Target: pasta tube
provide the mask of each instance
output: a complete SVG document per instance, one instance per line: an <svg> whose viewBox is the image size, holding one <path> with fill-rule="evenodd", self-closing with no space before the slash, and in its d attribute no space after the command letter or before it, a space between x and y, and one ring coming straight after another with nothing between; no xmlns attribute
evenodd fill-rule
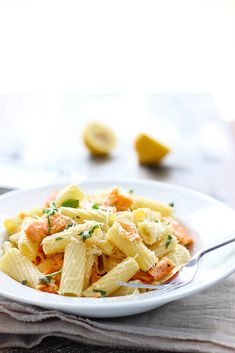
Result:
<svg viewBox="0 0 235 353"><path fill-rule="evenodd" d="M118 284L119 281L127 281L131 279L137 271L138 271L139 267L137 263L134 259L129 257L127 258L115 267L109 272L89 287L82 294L87 297L93 297L97 295L104 296L108 296L120 287Z"/></svg>
<svg viewBox="0 0 235 353"><path fill-rule="evenodd" d="M115 219L115 215L112 212L100 210L87 209L81 208L73 209L75 208L66 207L62 207L61 206L60 211L63 215L70 217L78 223L82 223L87 220L92 220L101 223L105 225L112 225Z"/></svg>
<svg viewBox="0 0 235 353"><path fill-rule="evenodd" d="M25 230L26 228L34 219L30 217L25 217L27 218L24 218L20 233L19 232L18 248L20 252L22 255L27 257L31 260L33 261L36 257L38 254L38 249L40 244L39 242L35 242L29 239L26 235Z"/></svg>
<svg viewBox="0 0 235 353"><path fill-rule="evenodd" d="M80 296L83 288L84 282L85 271L86 261L86 248L82 240L75 239L66 246L61 280L59 290L59 294L64 295L76 296Z"/></svg>
<svg viewBox="0 0 235 353"><path fill-rule="evenodd" d="M175 263L178 267L179 266L183 265L189 261L190 257L190 253L187 248L180 244L176 244L178 245L170 252L166 255L168 259Z"/></svg>
<svg viewBox="0 0 235 353"><path fill-rule="evenodd" d="M116 222L109 230L106 235L107 239L108 239L119 249L127 256L134 257L139 266L143 271L147 271L156 264L158 260L154 253L146 247L144 243L139 239L130 240L123 235L125 231L120 224Z"/></svg>
<svg viewBox="0 0 235 353"><path fill-rule="evenodd" d="M165 236L161 241L159 241L152 245L151 249L155 254L157 257L161 257L172 251L178 245L178 241L176 237L173 235L167 235L169 236Z"/></svg>
<svg viewBox="0 0 235 353"><path fill-rule="evenodd" d="M60 191L56 196L55 203L56 207L59 207L63 205L63 203L73 200L76 201L78 201L78 205L80 200L81 201L84 198L84 194L77 185L73 184L70 185Z"/></svg>
<svg viewBox="0 0 235 353"><path fill-rule="evenodd" d="M159 231L159 223L148 221L150 220L145 220L145 221L138 223L138 227L139 233L145 244L150 245L151 245L160 239L161 233L161 231Z"/></svg>
<svg viewBox="0 0 235 353"><path fill-rule="evenodd" d="M80 238L80 234L84 232L89 232L89 230L93 228L98 225L97 224L96 222L85 222L87 223L77 225L61 232L48 236L43 239L42 244L43 250L46 255L49 255L58 252L63 252L65 248L68 244L73 238ZM94 232L95 234L95 229Z"/></svg>
<svg viewBox="0 0 235 353"><path fill-rule="evenodd" d="M137 288L127 287L121 286L123 287L119 287L116 291L111 294L112 297L119 296L135 295L139 295L140 293L139 289Z"/></svg>
<svg viewBox="0 0 235 353"><path fill-rule="evenodd" d="M146 219L152 221L160 220L161 218L161 214L160 212L152 211L151 209L147 208L137 208L139 209L135 209L132 213L133 219L135 223L137 223L145 221Z"/></svg>
<svg viewBox="0 0 235 353"><path fill-rule="evenodd" d="M116 220L119 222L125 221L129 222L133 222L133 213L129 211L124 211L120 212L117 216Z"/></svg>
<svg viewBox="0 0 235 353"><path fill-rule="evenodd" d="M22 218L18 217L20 216L14 216L16 217L6 218L4 221L4 226L8 234L12 235L13 234L17 232L22 222Z"/></svg>
<svg viewBox="0 0 235 353"><path fill-rule="evenodd" d="M20 234L20 232L18 232L13 234L9 237L10 243L11 241L14 245L18 245L19 238Z"/></svg>
<svg viewBox="0 0 235 353"><path fill-rule="evenodd" d="M98 245L99 249L101 250L103 254L110 256L112 256L114 251L114 246L112 242L110 240L106 239L104 240L99 242Z"/></svg>
<svg viewBox="0 0 235 353"><path fill-rule="evenodd" d="M91 254L87 254L86 262L86 266L85 270L84 279L83 290L85 290L89 285L90 278L92 270L92 268L94 264L95 260L95 256Z"/></svg>
<svg viewBox="0 0 235 353"><path fill-rule="evenodd" d="M3 242L2 247L2 251L4 254L10 249L13 247L12 243L9 241L7 240Z"/></svg>
<svg viewBox="0 0 235 353"><path fill-rule="evenodd" d="M25 217L42 216L43 212L43 209L38 207L35 207L28 210L26 210L20 213L16 216L10 218L6 218L4 221L4 226L8 234L12 235L13 234L17 232L23 221Z"/></svg>
<svg viewBox="0 0 235 353"><path fill-rule="evenodd" d="M32 263L29 259L21 255L18 249L14 248L10 248L4 256L0 260L0 270L8 275L17 281L23 284L27 285L31 287L36 288L39 283L40 278L42 278L43 274L39 272L39 270Z"/></svg>
<svg viewBox="0 0 235 353"><path fill-rule="evenodd" d="M148 208L154 211L159 212L160 212L162 216L167 217L171 215L173 211L173 209L172 207L160 202L154 201L150 199L142 197L136 197L132 205L132 209L134 210L140 208Z"/></svg>

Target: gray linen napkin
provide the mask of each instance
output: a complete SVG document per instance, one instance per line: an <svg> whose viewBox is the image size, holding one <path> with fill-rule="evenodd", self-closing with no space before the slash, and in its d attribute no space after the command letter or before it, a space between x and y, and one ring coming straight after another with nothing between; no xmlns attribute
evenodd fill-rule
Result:
<svg viewBox="0 0 235 353"><path fill-rule="evenodd" d="M145 350L156 350L178 352L197 352L228 353L235 352L235 275L232 275L220 284L204 292L185 299L176 301L146 313L128 317L108 319L87 319L51 310L47 310L37 307L23 305L0 297L0 348L15 347L22 347L29 348L38 344L46 337L52 336L63 337L84 344L91 344L100 346L125 348L139 348Z"/></svg>

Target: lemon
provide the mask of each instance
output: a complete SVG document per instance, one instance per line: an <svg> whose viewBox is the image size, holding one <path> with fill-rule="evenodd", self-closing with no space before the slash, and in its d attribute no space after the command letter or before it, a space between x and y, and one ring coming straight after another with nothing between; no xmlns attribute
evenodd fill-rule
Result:
<svg viewBox="0 0 235 353"><path fill-rule="evenodd" d="M114 147L116 143L116 137L113 131L108 127L98 122L90 122L85 128L83 134L84 143L92 154L96 156L104 156L109 154Z"/></svg>
<svg viewBox="0 0 235 353"><path fill-rule="evenodd" d="M155 139L145 134L141 133L137 136L137 137L135 141L135 147L138 155L139 161L140 164L144 164L149 165L159 164L163 157L165 157L170 151L170 149L166 146Z"/></svg>

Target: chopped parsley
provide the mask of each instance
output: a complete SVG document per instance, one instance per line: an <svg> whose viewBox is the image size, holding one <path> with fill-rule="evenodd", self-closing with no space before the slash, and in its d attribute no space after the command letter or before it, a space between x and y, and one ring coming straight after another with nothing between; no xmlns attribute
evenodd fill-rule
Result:
<svg viewBox="0 0 235 353"><path fill-rule="evenodd" d="M154 220L154 222L159 223L159 220Z"/></svg>
<svg viewBox="0 0 235 353"><path fill-rule="evenodd" d="M93 289L93 292L98 293L99 293L101 297L105 297L106 295L106 291L103 290Z"/></svg>
<svg viewBox="0 0 235 353"><path fill-rule="evenodd" d="M50 217L55 214L55 213L59 211L55 204L55 202L53 202L51 206L51 207L43 209L43 213L46 214L48 222L48 232L51 233L51 221Z"/></svg>
<svg viewBox="0 0 235 353"><path fill-rule="evenodd" d="M165 245L166 250L167 249L171 243L171 242L173 238L171 235L168 235L167 238Z"/></svg>
<svg viewBox="0 0 235 353"><path fill-rule="evenodd" d="M133 194L134 193L134 189L130 189L128 192L128 193Z"/></svg>
<svg viewBox="0 0 235 353"><path fill-rule="evenodd" d="M74 224L72 222L68 224L66 228L67 229L71 228L71 226L72 228Z"/></svg>
<svg viewBox="0 0 235 353"><path fill-rule="evenodd" d="M27 285L28 281L26 280L22 280L21 283L23 285Z"/></svg>
<svg viewBox="0 0 235 353"><path fill-rule="evenodd" d="M82 237L83 241L83 242L92 236L95 230L95 229L99 228L99 225L98 224L94 226L88 231L85 231L78 234Z"/></svg>
<svg viewBox="0 0 235 353"><path fill-rule="evenodd" d="M93 207L91 208L96 210L100 208L100 205L96 203L95 203L91 206Z"/></svg>
<svg viewBox="0 0 235 353"><path fill-rule="evenodd" d="M54 272L50 274L47 274L46 277L49 278L49 279L54 277L62 272L62 268L61 270Z"/></svg>
<svg viewBox="0 0 235 353"><path fill-rule="evenodd" d="M61 273L63 271L61 270L54 272L50 274L48 274L43 277L39 279L39 282L42 284L49 284L52 278Z"/></svg>
<svg viewBox="0 0 235 353"><path fill-rule="evenodd" d="M172 203L169 203L169 206L173 208L174 206L174 202L170 202Z"/></svg>
<svg viewBox="0 0 235 353"><path fill-rule="evenodd" d="M49 278L46 276L41 278L40 277L39 281L41 284L45 284L45 285L50 283L50 278Z"/></svg>
<svg viewBox="0 0 235 353"><path fill-rule="evenodd" d="M75 199L68 199L64 201L61 205L63 207L68 207L75 208L79 207L79 200Z"/></svg>
<svg viewBox="0 0 235 353"><path fill-rule="evenodd" d="M51 206L51 207L43 209L43 213L49 215L49 216L54 215L57 211L58 213L58 208L56 206L54 201Z"/></svg>
<svg viewBox="0 0 235 353"><path fill-rule="evenodd" d="M63 238L64 237L57 236L55 239L55 241L62 240Z"/></svg>

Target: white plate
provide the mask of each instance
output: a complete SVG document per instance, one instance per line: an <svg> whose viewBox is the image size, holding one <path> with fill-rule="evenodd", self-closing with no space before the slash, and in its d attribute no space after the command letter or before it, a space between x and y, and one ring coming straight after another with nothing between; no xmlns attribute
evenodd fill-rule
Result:
<svg viewBox="0 0 235 353"><path fill-rule="evenodd" d="M82 298L66 297L40 292L22 285L0 272L0 294L11 299L21 302L89 317L114 317L130 315L147 311L167 303L199 292L213 285L235 271L235 245L231 244L208 255L202 263L198 274L193 282L186 286L165 294L159 294L155 291L136 296L109 298ZM168 203L174 202L177 217L189 226L195 237L195 248L207 247L215 242L227 238L235 228L235 214L230 208L210 197L184 188L159 182L130 180L131 181L109 180L95 181L91 180L80 183L81 187L87 192L101 191L116 185L128 190L133 188L135 193ZM50 192L60 188L65 185L52 185L45 187L23 191L16 191L8 193L0 197L0 214L13 215L22 210L44 202Z"/></svg>

